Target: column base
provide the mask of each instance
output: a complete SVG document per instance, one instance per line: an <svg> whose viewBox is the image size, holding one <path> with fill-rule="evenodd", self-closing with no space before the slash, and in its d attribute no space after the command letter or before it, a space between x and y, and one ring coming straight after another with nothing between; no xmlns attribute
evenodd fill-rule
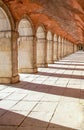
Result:
<svg viewBox="0 0 84 130"><path fill-rule="evenodd" d="M54 64L54 61L47 61L48 64Z"/></svg>
<svg viewBox="0 0 84 130"><path fill-rule="evenodd" d="M58 61L62 59L61 57L58 57Z"/></svg>
<svg viewBox="0 0 84 130"><path fill-rule="evenodd" d="M57 57L52 60L57 61Z"/></svg>
<svg viewBox="0 0 84 130"><path fill-rule="evenodd" d="M18 70L20 74L21 73L28 73L32 74L33 73L37 73L37 68L22 68Z"/></svg>
<svg viewBox="0 0 84 130"><path fill-rule="evenodd" d="M54 62L58 61L58 59L55 59Z"/></svg>
<svg viewBox="0 0 84 130"><path fill-rule="evenodd" d="M0 83L3 84L15 83L19 82L19 75L12 77L0 77Z"/></svg>
<svg viewBox="0 0 84 130"><path fill-rule="evenodd" d="M44 64L37 64L37 67L40 68L40 67L43 68L47 68L48 66L48 64L46 63Z"/></svg>

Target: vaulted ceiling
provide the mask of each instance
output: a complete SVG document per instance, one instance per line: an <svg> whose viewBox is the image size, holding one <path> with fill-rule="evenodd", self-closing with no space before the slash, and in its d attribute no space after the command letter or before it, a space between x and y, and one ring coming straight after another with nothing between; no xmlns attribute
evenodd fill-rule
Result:
<svg viewBox="0 0 84 130"><path fill-rule="evenodd" d="M32 19L34 26L36 26L40 23L43 23L47 29L51 30L53 33L57 33L58 35L62 35L64 37L69 39L70 40L75 42L76 43L82 43L83 45L84 39L84 0L3 0L7 5L9 9L10 9L15 20L18 21L22 16L22 15L26 14Z"/></svg>

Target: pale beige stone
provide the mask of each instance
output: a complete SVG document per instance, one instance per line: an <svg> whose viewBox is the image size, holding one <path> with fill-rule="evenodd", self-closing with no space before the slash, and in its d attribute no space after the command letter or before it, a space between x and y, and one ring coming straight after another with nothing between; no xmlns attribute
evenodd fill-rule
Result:
<svg viewBox="0 0 84 130"><path fill-rule="evenodd" d="M35 50L36 48L36 44L34 42L34 38L32 37L27 38L29 37L21 37L19 42L18 45L18 56L19 68L19 72L22 73L33 73L37 72L36 64L36 60L35 55L37 53L33 52L37 50Z"/></svg>

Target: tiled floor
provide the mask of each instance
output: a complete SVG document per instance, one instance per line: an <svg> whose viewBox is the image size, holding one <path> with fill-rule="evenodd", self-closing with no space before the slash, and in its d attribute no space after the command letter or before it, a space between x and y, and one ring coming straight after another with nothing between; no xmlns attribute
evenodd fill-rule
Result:
<svg viewBox="0 0 84 130"><path fill-rule="evenodd" d="M49 64L49 68L39 68L39 72L35 74L20 74L21 82L17 83L18 84L4 85L0 85L0 130L84 130L84 52L77 52L65 58L64 58L58 62L55 62L55 64Z"/></svg>

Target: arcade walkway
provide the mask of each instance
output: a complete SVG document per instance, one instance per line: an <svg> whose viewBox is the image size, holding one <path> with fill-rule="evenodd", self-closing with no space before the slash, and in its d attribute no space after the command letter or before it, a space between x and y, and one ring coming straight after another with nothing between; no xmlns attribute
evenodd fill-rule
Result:
<svg viewBox="0 0 84 130"><path fill-rule="evenodd" d="M11 85L0 85L0 130L84 130L84 52L80 51L79 51L59 61L54 64L49 64L49 68L39 68L39 72L35 74L20 74L21 82Z"/></svg>

